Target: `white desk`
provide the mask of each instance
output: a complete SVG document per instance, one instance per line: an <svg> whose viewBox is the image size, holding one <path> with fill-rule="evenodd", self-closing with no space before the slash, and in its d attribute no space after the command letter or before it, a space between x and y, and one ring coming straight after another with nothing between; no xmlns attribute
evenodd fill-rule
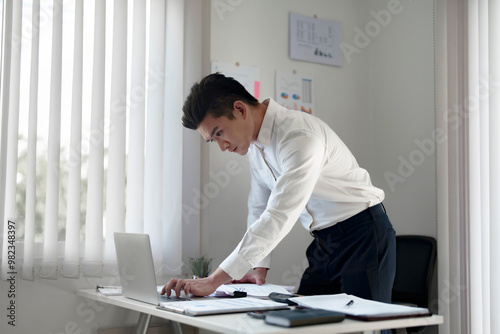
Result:
<svg viewBox="0 0 500 334"><path fill-rule="evenodd" d="M222 315L205 316L193 317L157 309L155 306L129 299L122 296L104 296L92 289L77 290L77 295L104 303L117 306L136 311L142 313L135 333L145 333L145 328L148 324L151 316L167 319L177 324L176 330L180 331L180 323L217 332L230 334L235 333L283 334L294 333L303 333L306 327L308 333L348 333L370 331L392 328L402 328L416 326L422 326L443 324L443 316L437 315L433 315L429 317L423 317L367 322L348 319L338 323L309 326L305 327L286 328L264 324L264 320L254 319L248 316L244 313L238 313Z"/></svg>

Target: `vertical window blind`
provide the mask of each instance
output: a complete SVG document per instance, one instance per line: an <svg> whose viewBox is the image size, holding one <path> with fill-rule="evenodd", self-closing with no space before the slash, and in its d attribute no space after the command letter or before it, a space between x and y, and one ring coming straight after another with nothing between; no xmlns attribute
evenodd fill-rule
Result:
<svg viewBox="0 0 500 334"><path fill-rule="evenodd" d="M500 278L500 214L495 205L500 199L500 63L500 0L462 0L457 1L437 2L438 8L445 9L437 22L438 32L442 34L441 44L435 45L442 56L437 59L442 70L436 79L441 85L437 93L439 104L437 121L438 129L447 135L438 148L438 188L439 214L438 227L439 263L438 274L439 283L438 300L441 314L445 315L445 324L439 328L441 333L500 333L500 288L497 283Z"/></svg>
<svg viewBox="0 0 500 334"><path fill-rule="evenodd" d="M0 0L2 19L1 34L0 83L1 95L0 159L1 274L4 279L12 270L11 263L25 279L91 276L116 275L117 271L113 237L113 232L149 233L157 274L181 274L182 250L183 130L180 121L184 90L184 29L185 7L184 0L116 0L112 1L54 0ZM8 254L15 245L15 262ZM199 167L191 166L190 171L199 174ZM14 236L16 243L10 242L9 236Z"/></svg>
<svg viewBox="0 0 500 334"><path fill-rule="evenodd" d="M500 277L500 244L500 214L495 204L500 201L500 38L500 24L497 19L500 15L500 1L476 0L468 0L468 65L469 97L468 101L469 135L468 141L469 167L469 194L468 198L470 210L469 215L470 251L469 255L470 295L470 333L500 333L500 320L497 316L500 312L500 288L498 284Z"/></svg>

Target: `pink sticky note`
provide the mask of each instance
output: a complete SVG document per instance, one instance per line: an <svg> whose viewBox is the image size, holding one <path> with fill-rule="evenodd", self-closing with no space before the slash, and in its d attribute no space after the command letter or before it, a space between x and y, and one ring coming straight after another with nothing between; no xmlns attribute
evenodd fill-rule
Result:
<svg viewBox="0 0 500 334"><path fill-rule="evenodd" d="M260 95L260 81L254 81L254 97L257 99L259 99Z"/></svg>

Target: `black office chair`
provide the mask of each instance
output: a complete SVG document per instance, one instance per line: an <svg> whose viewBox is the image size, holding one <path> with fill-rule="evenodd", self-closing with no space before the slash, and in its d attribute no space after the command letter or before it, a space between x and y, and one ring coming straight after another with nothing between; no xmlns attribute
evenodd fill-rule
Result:
<svg viewBox="0 0 500 334"><path fill-rule="evenodd" d="M396 236L396 274L394 284L392 291L392 303L409 305L428 308L435 267L437 250L437 244L435 239L427 236L413 235ZM414 327L407 328L407 332L422 332L426 327Z"/></svg>

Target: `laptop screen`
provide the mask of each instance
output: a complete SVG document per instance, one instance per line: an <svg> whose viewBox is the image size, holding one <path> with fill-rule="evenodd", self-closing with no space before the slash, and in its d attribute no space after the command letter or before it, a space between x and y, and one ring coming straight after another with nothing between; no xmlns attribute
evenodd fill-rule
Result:
<svg viewBox="0 0 500 334"><path fill-rule="evenodd" d="M149 235L145 234L129 233L125 233L115 232L114 237L119 274L123 295L129 298L156 305L159 305L156 279L150 243Z"/></svg>

